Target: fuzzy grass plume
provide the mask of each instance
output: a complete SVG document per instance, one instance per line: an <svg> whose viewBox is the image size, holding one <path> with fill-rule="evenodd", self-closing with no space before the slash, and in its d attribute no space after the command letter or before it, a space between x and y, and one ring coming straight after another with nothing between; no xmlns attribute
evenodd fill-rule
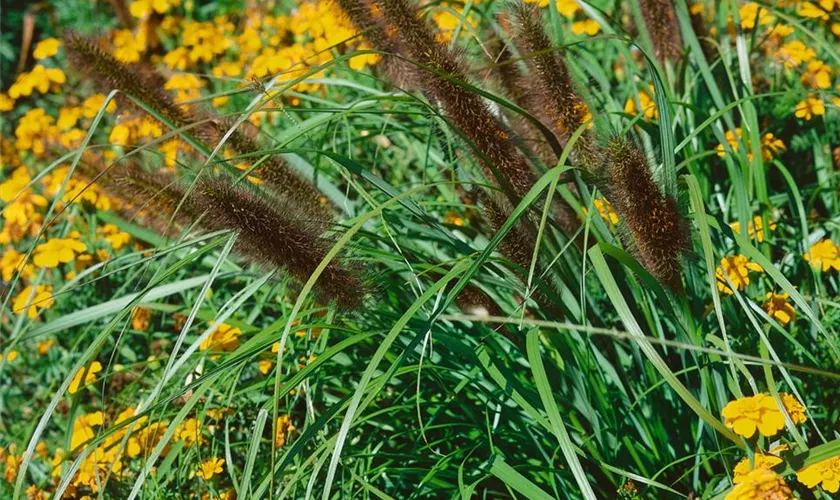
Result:
<svg viewBox="0 0 840 500"><path fill-rule="evenodd" d="M529 85L537 96L535 100L541 113L545 116L547 125L555 134L563 145L576 130L587 121L589 112L587 106L576 90L570 72L562 54L553 47L544 29L539 8L518 1L514 6L517 23L515 39L533 74L533 78L529 80ZM574 159L583 167L591 171L599 165L598 153L591 135L586 132L576 143L574 149Z"/></svg>
<svg viewBox="0 0 840 500"><path fill-rule="evenodd" d="M682 50L682 41L679 24L676 14L675 6L672 0L639 0L639 6L654 47L656 57L664 64L667 59L674 63L679 60Z"/></svg>
<svg viewBox="0 0 840 500"><path fill-rule="evenodd" d="M473 145L486 176L497 179L513 203L519 199L530 189L534 181L533 173L524 158L515 148L511 135L491 112L480 96L456 82L467 82L466 71L461 58L447 47L436 40L434 32L428 22L418 17L415 7L406 0L379 0L373 3L376 12L381 14L381 19L372 13L366 18L360 15L359 2L343 0L341 4L356 25L357 29L363 30L372 25L378 24L391 35L394 43L384 47L376 47L381 50L398 50L400 56L419 65L412 78L432 101L440 106L444 115L463 135ZM375 38L370 41L376 44L383 43Z"/></svg>
<svg viewBox="0 0 840 500"><path fill-rule="evenodd" d="M680 256L688 247L690 242L687 227L678 211L676 200L663 194L654 181L644 152L632 141L622 138L615 138L608 144L606 153L607 189L608 197L624 222L631 237L636 254L643 266L661 282L675 290L682 289Z"/></svg>
<svg viewBox="0 0 840 500"><path fill-rule="evenodd" d="M158 113L175 127L190 127L189 133L212 149L227 135L226 144L238 155L248 155L260 152L259 144L238 127L228 134L233 122L207 113L196 112L176 103L164 88L165 80L153 67L139 63L130 64L122 62L100 47L96 41L70 32L64 37L70 63L82 74L104 90L117 89L136 98ZM312 217L328 221L331 217L329 208L321 203L321 193L294 170L278 155L270 155L255 174L264 179L278 193L296 204L299 210L306 210ZM134 102L123 97L120 102L142 111Z"/></svg>
<svg viewBox="0 0 840 500"><path fill-rule="evenodd" d="M122 199L130 201L144 212L151 212L160 225L174 214L176 223L182 227L195 223L203 230L209 232L227 230L236 231L239 235L234 250L255 264L272 268L284 269L298 281L306 281L315 270L334 242L334 238L323 235L323 224L314 222L290 201L266 194L254 186L235 185L230 177L223 175L199 179L191 190L173 175L162 171L152 172L131 163L99 176L98 183L110 193ZM316 282L316 291L321 302L335 301L342 308L349 309L357 306L362 298L364 288L357 271L332 261Z"/></svg>

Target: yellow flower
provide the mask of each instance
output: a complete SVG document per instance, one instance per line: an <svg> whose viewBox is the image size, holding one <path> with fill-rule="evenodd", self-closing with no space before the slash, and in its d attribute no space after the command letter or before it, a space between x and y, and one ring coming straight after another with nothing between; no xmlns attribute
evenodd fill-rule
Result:
<svg viewBox="0 0 840 500"><path fill-rule="evenodd" d="M89 97L84 100L81 107L82 115L86 118L91 119L96 116L104 103L106 99L106 95L98 93ZM116 110L116 102L112 99L104 110L109 113Z"/></svg>
<svg viewBox="0 0 840 500"><path fill-rule="evenodd" d="M645 118L650 119L654 119L658 118L658 111L654 100L652 96L655 93L654 88L651 84L649 87L650 93L643 89L638 90L639 98L639 104L644 113ZM634 115L638 113L635 100L633 96L630 96L626 102L625 105L624 111L629 114Z"/></svg>
<svg viewBox="0 0 840 500"><path fill-rule="evenodd" d="M68 389L69 393L72 394L76 393L80 387L86 386L92 383L96 380L96 374L102 371L102 367L101 363L97 361L93 361L87 368L83 367L78 370ZM82 378L84 375L84 383L82 383Z"/></svg>
<svg viewBox="0 0 840 500"><path fill-rule="evenodd" d="M763 242L764 240L763 222L761 216L754 216L753 221L748 222L748 235L750 239L757 239L758 242ZM729 225L733 231L740 234L740 222L734 222ZM770 231L774 231L777 227L776 223L770 220L769 227Z"/></svg>
<svg viewBox="0 0 840 500"><path fill-rule="evenodd" d="M620 220L620 219L610 202L605 199L597 198L592 202L603 220L607 221L616 226Z"/></svg>
<svg viewBox="0 0 840 500"><path fill-rule="evenodd" d="M821 461L801 469L796 474L799 481L809 488L813 489L818 485L830 493L837 493L840 488L840 456L836 456L829 459Z"/></svg>
<svg viewBox="0 0 840 500"><path fill-rule="evenodd" d="M17 359L20 353L16 350L11 350L6 353L5 357L1 352L0 355L0 363L1 363L5 362L10 363Z"/></svg>
<svg viewBox="0 0 840 500"><path fill-rule="evenodd" d="M785 419L776 402L769 394L763 393L755 396L743 397L728 403L722 411L725 421L725 425L737 434L750 439L757 430L763 435L768 437L774 435L785 426Z"/></svg>
<svg viewBox="0 0 840 500"><path fill-rule="evenodd" d="M13 276L16 272L20 272L20 279L26 280L31 277L34 271L32 264L23 264L26 258L25 254L19 252L13 248L9 248L0 258L0 274L4 282L10 282Z"/></svg>
<svg viewBox="0 0 840 500"><path fill-rule="evenodd" d="M6 93L0 93L0 112L5 112L12 111L14 108L15 101L9 97Z"/></svg>
<svg viewBox="0 0 840 500"><path fill-rule="evenodd" d="M823 239L811 246L808 252L804 253L804 259L808 262L815 268L820 269L825 272L832 268L836 270L840 271L840 251L831 239Z"/></svg>
<svg viewBox="0 0 840 500"><path fill-rule="evenodd" d="M163 61L170 69L184 71L188 66L190 62L189 57L189 50L184 47L178 47L167 53L163 58Z"/></svg>
<svg viewBox="0 0 840 500"><path fill-rule="evenodd" d="M761 140L761 147L762 159L769 162L773 157L786 149L784 142L780 139L776 138L773 133L766 133ZM748 160L752 162L752 155L749 138L743 137L741 128L737 127L734 131L728 130L725 134L725 140L732 152L738 152L742 141L747 151L746 155ZM722 143L716 147L718 157L725 157L727 153L726 146Z"/></svg>
<svg viewBox="0 0 840 500"><path fill-rule="evenodd" d="M808 63L807 69L800 77L801 84L820 89L827 89L831 87L831 81L832 67L820 60L813 60Z"/></svg>
<svg viewBox="0 0 840 500"><path fill-rule="evenodd" d="M120 231L118 227L114 224L106 224L97 229L97 233L104 236L106 241L109 243L114 250L119 250L129 243L131 238L128 233Z"/></svg>
<svg viewBox="0 0 840 500"><path fill-rule="evenodd" d="M756 24L763 26L773 22L774 18L767 9L766 9L754 2L749 2L740 7L739 11L739 15L742 28L749 30L755 28Z"/></svg>
<svg viewBox="0 0 840 500"><path fill-rule="evenodd" d="M172 6L177 6L180 0L134 0L129 6L130 13L137 18L142 18L150 15L153 11L159 14L163 14L169 11Z"/></svg>
<svg viewBox="0 0 840 500"><path fill-rule="evenodd" d="M108 141L112 144L119 145L125 145L130 144L130 139L132 134L131 129L128 125L117 123L112 129L109 135Z"/></svg>
<svg viewBox="0 0 840 500"><path fill-rule="evenodd" d="M222 473L223 469L222 466L226 460L216 458L213 458L201 463L198 472L195 474L205 480L209 480L216 474Z"/></svg>
<svg viewBox="0 0 840 500"><path fill-rule="evenodd" d="M239 345L239 337L242 333L241 329L222 322L217 329L212 332L200 345L199 349L202 351L209 350L229 352L235 350Z"/></svg>
<svg viewBox="0 0 840 500"><path fill-rule="evenodd" d="M291 419L287 414L282 416L278 417L276 424L275 445L276 448L280 448L284 446L290 433L296 430L295 426L291 424Z"/></svg>
<svg viewBox="0 0 840 500"><path fill-rule="evenodd" d="M130 63L139 61L146 48L145 43L145 37L136 36L131 30L125 29L123 30L115 30L113 33L113 41L114 49L113 54L115 58L123 62Z"/></svg>
<svg viewBox="0 0 840 500"><path fill-rule="evenodd" d="M785 500L793 498L791 492L790 488L783 479L770 469L766 468L757 468L749 473L726 495L725 500Z"/></svg>
<svg viewBox="0 0 840 500"><path fill-rule="evenodd" d="M781 60L784 66L789 69L799 65L804 62L808 62L816 56L816 52L812 49L808 47L802 42L798 40L794 40L782 46L776 54L776 57Z"/></svg>
<svg viewBox="0 0 840 500"><path fill-rule="evenodd" d="M796 106L795 111L795 116L798 118L803 118L810 121L813 116L820 116L825 114L825 109L823 101L819 98L809 97L804 100L799 102Z"/></svg>
<svg viewBox="0 0 840 500"><path fill-rule="evenodd" d="M576 21L572 23L571 30L576 35L586 34L590 36L594 36L596 34L600 31L600 26L598 22L594 20L590 19L580 21Z"/></svg>
<svg viewBox="0 0 840 500"><path fill-rule="evenodd" d="M260 360L258 363L258 368L261 374L266 375L269 373L274 364L272 361L265 359L267 360Z"/></svg>
<svg viewBox="0 0 840 500"><path fill-rule="evenodd" d="M151 310L147 308L143 307L136 307L132 309L131 318L131 322L132 326L135 330L144 331L148 329L150 321L151 315Z"/></svg>
<svg viewBox="0 0 840 500"><path fill-rule="evenodd" d="M762 156L764 161L769 161L776 155L787 149L784 143L781 139L776 138L773 133L766 133L761 140L761 148Z"/></svg>
<svg viewBox="0 0 840 500"><path fill-rule="evenodd" d="M69 263L75 259L76 254L83 252L87 249L86 245L78 240L71 238L62 239L60 238L54 238L46 243L36 246L33 262L37 268L55 268L61 263Z"/></svg>
<svg viewBox="0 0 840 500"><path fill-rule="evenodd" d="M808 18L824 20L828 20L829 17L826 11L831 11L833 6L833 0L827 1L824 0L818 3L822 4L824 3L831 4L827 7L818 6L810 2L803 2L799 7L797 14L803 17Z"/></svg>
<svg viewBox="0 0 840 500"><path fill-rule="evenodd" d="M744 290L746 286L750 284L749 271L763 272L761 266L755 263L750 262L745 255L736 255L721 259L721 265L716 269L716 273L718 290L727 295L733 294L733 291L729 288L726 277L735 285L738 290Z"/></svg>
<svg viewBox="0 0 840 500"><path fill-rule="evenodd" d="M762 468L771 469L776 465L780 464L783 460L779 455L790 448L786 445L781 445L770 450L769 454L757 453L754 456L754 466L750 467L750 461L748 457L743 458L733 469L733 483L737 484L743 482L750 472L756 469Z"/></svg>
<svg viewBox="0 0 840 500"><path fill-rule="evenodd" d="M789 293L776 294L769 291L765 297L765 301L762 307L767 313L770 316L778 321L784 326L796 319L796 313L792 305L788 303Z"/></svg>
<svg viewBox="0 0 840 500"><path fill-rule="evenodd" d="M189 446L193 444L201 445L206 441L202 434L201 424L196 418L189 418L181 423L175 430L174 439L177 441L184 441L185 445Z"/></svg>
<svg viewBox="0 0 840 500"><path fill-rule="evenodd" d="M51 347L55 344L55 340L51 339L47 339L38 343L36 348L39 355L42 356L47 355L47 354Z"/></svg>
<svg viewBox="0 0 840 500"><path fill-rule="evenodd" d="M9 88L8 94L11 99L17 99L22 96L29 96L36 90L43 95L51 89L56 89L60 85L66 82L66 76L62 70L58 68L46 68L42 65L38 64L28 73L21 73L18 77L13 85Z"/></svg>
<svg viewBox="0 0 840 500"><path fill-rule="evenodd" d="M787 393L781 392L779 394L786 411L794 424L801 424L807 422L807 417L805 411L805 407L793 396Z"/></svg>
<svg viewBox="0 0 840 500"><path fill-rule="evenodd" d="M13 305L13 311L21 315L25 310L29 319L35 318L39 311L50 308L54 303L52 296L52 286L46 285L38 285L33 294L33 288L31 285L27 287L15 297Z"/></svg>
<svg viewBox="0 0 840 500"><path fill-rule="evenodd" d="M57 53L61 43L58 39L50 37L40 41L36 46L33 52L33 57L37 60L47 58L53 56Z"/></svg>
<svg viewBox="0 0 840 500"><path fill-rule="evenodd" d="M556 6L559 13L567 18L571 19L580 9L579 4L574 0L556 0Z"/></svg>

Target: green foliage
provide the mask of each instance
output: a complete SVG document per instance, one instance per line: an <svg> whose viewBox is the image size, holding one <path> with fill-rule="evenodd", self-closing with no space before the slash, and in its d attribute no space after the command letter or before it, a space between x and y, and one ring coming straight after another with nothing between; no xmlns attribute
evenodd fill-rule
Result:
<svg viewBox="0 0 840 500"><path fill-rule="evenodd" d="M840 10L810 18L796 6L755 11L758 4L662 2L552 2L535 12L497 2L429 2L417 13L403 0L325 3L167 2L163 13L141 2L57 2L38 19L38 41L62 31L102 35L102 41L69 36L58 52L27 65L25 77L39 64L67 75L13 99L2 120L0 345L0 498L36 498L39 491L67 498L429 498L726 498L743 468L781 444L789 446L773 470L799 498L830 498L832 483L808 484L827 459L840 464L840 368L837 188L840 134L836 35ZM784 430L746 436L721 411L759 393L776 403L761 411L786 415ZM22 12L4 13L1 47L4 98L24 87L13 77ZM809 98L823 102L823 113L797 114ZM120 26L114 5L134 14L134 27ZM826 62L830 86L823 85L816 60Z"/></svg>

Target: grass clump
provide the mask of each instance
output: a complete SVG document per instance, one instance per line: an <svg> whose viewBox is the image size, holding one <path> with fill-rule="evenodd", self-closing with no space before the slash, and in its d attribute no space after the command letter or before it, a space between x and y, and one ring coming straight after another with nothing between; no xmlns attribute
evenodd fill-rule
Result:
<svg viewBox="0 0 840 500"><path fill-rule="evenodd" d="M825 3L612 2L416 2L405 0L295 1L282 3L145 1L99 3L71 0L3 13L0 47L0 166L0 499L502 498L830 498L837 493L840 356L836 172L840 139L835 44L837 9Z"/></svg>

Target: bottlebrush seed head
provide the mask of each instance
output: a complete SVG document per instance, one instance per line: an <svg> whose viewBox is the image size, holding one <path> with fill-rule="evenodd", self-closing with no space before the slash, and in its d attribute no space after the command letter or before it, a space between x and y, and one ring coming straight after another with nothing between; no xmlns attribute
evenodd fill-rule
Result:
<svg viewBox="0 0 840 500"><path fill-rule="evenodd" d="M667 59L673 62L679 61L682 50L682 42L679 24L673 0L639 0L639 6L654 47L656 57L664 64Z"/></svg>
<svg viewBox="0 0 840 500"><path fill-rule="evenodd" d="M562 53L553 47L545 31L539 9L535 6L518 2L513 5L517 23L514 37L535 78L530 83L534 88L536 96L536 109L540 109L547 120L546 124L564 145L575 131L588 120L588 108L578 93ZM600 163L599 155L590 134L584 133L575 144L573 158L583 167L590 171L594 171Z"/></svg>
<svg viewBox="0 0 840 500"><path fill-rule="evenodd" d="M177 105L164 88L165 80L152 67L138 63L129 64L119 61L113 55L102 49L97 40L89 38L73 33L69 33L64 36L65 48L71 65L105 92L115 89L137 98L174 125L180 127L188 123L185 111ZM131 100L121 97L119 102L139 108Z"/></svg>
<svg viewBox="0 0 840 500"><path fill-rule="evenodd" d="M664 195L654 181L645 154L635 143L623 138L615 138L609 142L606 153L607 195L624 223L631 237L636 254L643 266L660 281L675 290L681 289L681 275L680 256L689 246L689 235L687 226L679 213L676 201L672 198Z"/></svg>

